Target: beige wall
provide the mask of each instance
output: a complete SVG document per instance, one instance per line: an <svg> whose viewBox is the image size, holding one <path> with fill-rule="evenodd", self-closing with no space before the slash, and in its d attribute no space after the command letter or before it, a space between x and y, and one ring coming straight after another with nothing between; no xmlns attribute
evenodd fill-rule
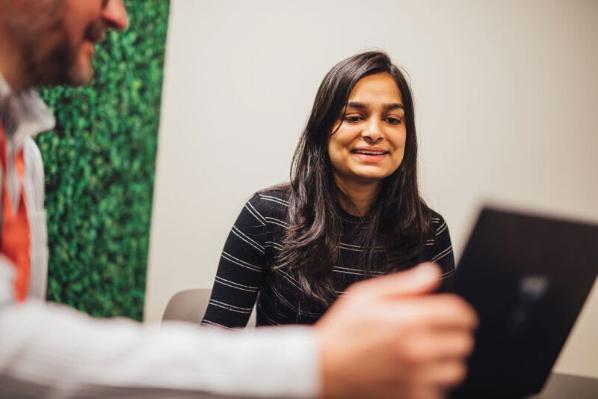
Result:
<svg viewBox="0 0 598 399"><path fill-rule="evenodd" d="M417 123L421 147L420 158L422 189L427 201L448 220L457 254L462 250L476 206L485 199L598 221L598 94L598 1L495 1L491 0L409 1L306 0L299 2L264 1L173 0L170 26L146 302L146 320L158 320L169 298L181 289L211 286L224 239L244 201L256 190L287 179L291 155L320 81L328 69L341 59L364 49L382 48L410 74L415 95ZM557 366L558 371L598 376L598 291L596 287Z"/></svg>

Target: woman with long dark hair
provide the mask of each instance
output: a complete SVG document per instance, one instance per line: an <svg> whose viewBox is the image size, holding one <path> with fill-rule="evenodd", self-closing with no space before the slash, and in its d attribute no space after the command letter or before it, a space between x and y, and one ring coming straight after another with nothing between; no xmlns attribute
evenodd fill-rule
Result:
<svg viewBox="0 0 598 399"><path fill-rule="evenodd" d="M247 202L230 233L223 250L209 305L202 323L228 327L245 326L257 299L257 325L314 323L349 285L360 280L409 268L423 261L436 261L443 269L443 290L450 289L455 264L447 226L441 216L426 206L419 194L417 179L417 142L412 95L405 77L384 52L370 51L343 60L330 70L319 87L310 117L294 154L290 183L258 192Z"/></svg>

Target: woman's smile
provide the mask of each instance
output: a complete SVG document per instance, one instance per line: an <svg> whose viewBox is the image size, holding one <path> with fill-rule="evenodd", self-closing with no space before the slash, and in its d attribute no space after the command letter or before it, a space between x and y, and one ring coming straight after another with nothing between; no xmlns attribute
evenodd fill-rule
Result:
<svg viewBox="0 0 598 399"><path fill-rule="evenodd" d="M391 151L383 149L375 148L363 147L359 147L351 150L351 154L357 159L364 163L377 163L382 161L386 159L390 152Z"/></svg>

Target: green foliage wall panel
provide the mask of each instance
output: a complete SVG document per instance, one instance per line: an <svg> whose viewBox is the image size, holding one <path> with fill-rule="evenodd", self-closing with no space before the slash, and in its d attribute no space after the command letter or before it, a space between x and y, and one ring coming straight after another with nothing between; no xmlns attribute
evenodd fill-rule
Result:
<svg viewBox="0 0 598 399"><path fill-rule="evenodd" d="M111 33L97 51L94 60L96 72L92 86L75 89L61 87L43 90L41 94L56 114L57 124L55 131L39 135L37 139L44 159L46 174L46 199L49 247L50 251L48 296L49 300L68 304L95 316L124 316L142 320L155 162L164 58L169 6L169 0L130 0L125 2L131 19L129 29L123 33Z"/></svg>

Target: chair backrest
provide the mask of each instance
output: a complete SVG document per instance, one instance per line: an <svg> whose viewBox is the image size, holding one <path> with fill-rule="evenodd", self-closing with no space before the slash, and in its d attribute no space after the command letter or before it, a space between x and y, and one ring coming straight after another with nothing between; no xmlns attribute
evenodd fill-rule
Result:
<svg viewBox="0 0 598 399"><path fill-rule="evenodd" d="M203 317L207 307L211 292L211 289L208 288L204 289L190 289L179 292L170 299L163 314L162 320L174 320L191 322L195 323L199 323Z"/></svg>
<svg viewBox="0 0 598 399"><path fill-rule="evenodd" d="M169 320L184 321L199 324L204 315L207 308L211 293L211 289L207 288L190 289L179 292L171 298L167 305L162 318L163 321ZM255 326L255 306L247 326L251 327Z"/></svg>

